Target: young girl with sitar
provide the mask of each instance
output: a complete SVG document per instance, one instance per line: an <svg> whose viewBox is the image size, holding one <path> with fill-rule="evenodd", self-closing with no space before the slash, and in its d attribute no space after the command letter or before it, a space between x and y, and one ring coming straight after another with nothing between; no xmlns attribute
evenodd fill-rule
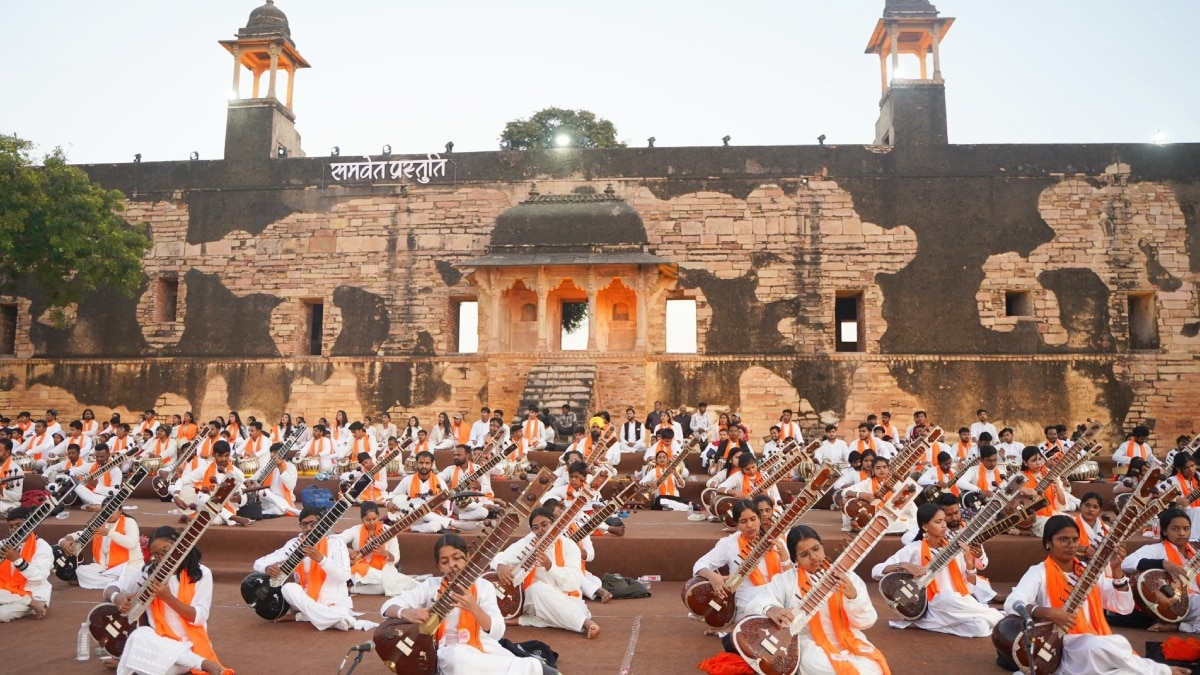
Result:
<svg viewBox="0 0 1200 675"><path fill-rule="evenodd" d="M1049 502L1046 507L1038 511L1032 530L1033 536L1040 536L1047 521L1051 517L1061 512L1067 504L1066 495L1070 489L1059 479L1045 489L1044 494ZM1026 476L1026 490L1030 491L1047 472L1046 460L1037 446L1026 446L1022 451L1022 459L1021 470Z"/></svg>
<svg viewBox="0 0 1200 675"><path fill-rule="evenodd" d="M1137 656L1128 640L1113 633L1104 615L1105 610L1125 615L1134 610L1134 602L1128 578L1122 568L1123 546L1110 558L1108 573L1101 576L1073 617L1063 606L1083 571L1083 565L1077 558L1080 530L1072 517L1057 514L1046 520L1042 536L1044 547L1048 553L1046 560L1029 568L1007 599L1005 606L1006 613L1017 615L1028 612L1034 621L1055 623L1068 634L1063 639L1061 664L1056 672L1060 675L1120 675L1126 673L1138 673L1144 675L1188 675L1189 669L1172 667Z"/></svg>
<svg viewBox="0 0 1200 675"><path fill-rule="evenodd" d="M890 627L902 629L911 625L922 629L964 637L988 637L995 625L1004 617L1002 613L981 603L973 596L971 587L978 583L978 561L968 548L957 554L925 590L927 594L927 607L924 615L915 621L894 620L889 623ZM878 580L890 572L905 571L918 578L924 575L929 564L949 540L950 534L945 512L940 504L933 502L924 504L917 510L918 538L872 569L872 577Z"/></svg>
<svg viewBox="0 0 1200 675"><path fill-rule="evenodd" d="M793 612L814 584L815 577L825 573L837 575L838 587L797 637L799 644L799 672L808 675L843 675L848 672L863 675L890 674L885 658L867 639L863 632L875 624L877 616L863 581L853 572L843 573L830 569L820 537L810 526L798 525L790 530L787 537L787 545L795 565L794 570L777 575L752 598L747 607L747 614L763 614L782 628L793 622Z"/></svg>
<svg viewBox="0 0 1200 675"><path fill-rule="evenodd" d="M506 626L497 604L495 586L480 577L471 587L469 593L454 593L455 608L447 615L437 630L437 666L439 675L544 675L543 663L535 658L518 658L499 644L504 635ZM397 618L408 623L421 624L429 618L431 607L448 584L448 580L465 567L469 558L466 542L455 533L440 536L434 546L435 561L441 576L431 577L416 587L384 603L380 611L386 618Z"/></svg>
<svg viewBox="0 0 1200 675"><path fill-rule="evenodd" d="M213 649L207 630L213 587L212 571L200 564L200 550L194 547L185 557L177 572L170 576L167 584L158 584L146 615L150 625L139 627L128 636L117 667L117 675L177 675L199 671L214 675L233 675L233 671L221 665ZM110 600L126 613L142 585L146 583L148 571L129 567L117 583L105 590L105 598ZM153 531L149 544L152 558L157 562L172 549L180 533L168 525Z"/></svg>
<svg viewBox="0 0 1200 675"><path fill-rule="evenodd" d="M1080 533L1080 539L1078 548L1080 557L1086 560L1091 557L1099 546L1101 541L1109 532L1109 525L1102 520L1100 516L1103 506L1103 499L1097 492L1088 492L1081 499L1078 513L1074 518Z"/></svg>
<svg viewBox="0 0 1200 675"><path fill-rule="evenodd" d="M1143 546L1123 560L1121 569L1130 574L1135 574L1135 597L1139 612L1151 614L1147 618L1153 622L1148 631L1181 631L1193 633L1200 632L1200 590L1193 575L1188 579L1185 568L1197 553L1189 543L1192 530L1188 514L1180 508L1170 508L1159 515L1160 543ZM1170 600L1161 596L1163 587L1171 587ZM1148 603L1156 603L1153 608Z"/></svg>
<svg viewBox="0 0 1200 675"><path fill-rule="evenodd" d="M1173 474L1169 480L1168 485L1178 486L1180 493L1179 504L1189 517L1193 531L1200 532L1200 498L1190 502L1186 502L1186 497L1200 490L1200 479L1197 475L1197 464L1195 458L1187 452L1177 452L1173 458Z"/></svg>
<svg viewBox="0 0 1200 675"><path fill-rule="evenodd" d="M693 574L709 581L717 597L724 598L730 593L726 583L727 578L716 571L724 566L732 572L737 569L743 559L751 550L755 541L762 533L761 520L753 502L739 499L731 510L736 523L737 531L717 541L716 545L693 565ZM747 612L747 605L756 593L789 565L786 549L777 546L762 557L757 567L735 591L735 608L734 621L740 620Z"/></svg>

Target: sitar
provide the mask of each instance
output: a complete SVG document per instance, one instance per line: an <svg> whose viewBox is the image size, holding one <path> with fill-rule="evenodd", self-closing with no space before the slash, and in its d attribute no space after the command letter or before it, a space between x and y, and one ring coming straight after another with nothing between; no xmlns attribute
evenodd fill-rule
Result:
<svg viewBox="0 0 1200 675"><path fill-rule="evenodd" d="M245 602L263 619L274 621L288 614L292 609L283 596L280 588L290 579L305 557L304 548L318 545L363 490L372 483L376 473L401 454L401 448L396 448L388 453L369 470L364 472L350 489L343 494L321 517L317 524L301 537L296 545L283 562L279 563L279 574L273 577L263 573L254 572L246 576L241 584L240 591Z"/></svg>
<svg viewBox="0 0 1200 675"><path fill-rule="evenodd" d="M1015 474L1009 478L993 498L988 501L976 516L948 541L930 561L924 574L918 578L908 571L899 571L886 574L879 580L879 590L886 602L906 620L914 621L924 616L928 605L927 589L941 571L949 565L968 542L976 544L980 543L979 534L1019 491L1026 481L1024 474Z"/></svg>
<svg viewBox="0 0 1200 675"><path fill-rule="evenodd" d="M152 480L153 489L160 499L170 500L169 486L176 478L182 467L197 453L197 442L188 442L178 449L176 458L169 467L156 473Z"/></svg>
<svg viewBox="0 0 1200 675"><path fill-rule="evenodd" d="M19 553L27 538L33 534L37 527L59 507L59 502L52 494L40 504L25 518L20 526L13 531L0 543L0 547L10 547Z"/></svg>
<svg viewBox="0 0 1200 675"><path fill-rule="evenodd" d="M541 496L554 484L554 474L549 468L542 468L517 498L509 501L503 513L495 522L488 533L477 541L465 566L447 580L446 585L430 609L428 619L420 624L409 623L395 618L387 618L375 631L373 637L376 652L391 671L408 675L437 675L437 641L434 636L444 620L457 607L452 594L466 592L490 567L490 562L505 545L512 534L539 504Z"/></svg>
<svg viewBox="0 0 1200 675"><path fill-rule="evenodd" d="M1135 604L1138 610L1162 623L1171 624L1181 623L1190 609L1190 588L1200 573L1200 555L1195 555L1183 565L1182 573L1177 576L1162 569L1151 569L1138 572L1130 575ZM1168 541L1164 540L1163 546L1173 546Z"/></svg>
<svg viewBox="0 0 1200 675"><path fill-rule="evenodd" d="M909 478L897 488L891 499L878 505L869 521L850 541L843 552L826 571L815 578L809 591L800 599L800 603L793 611L794 620L787 626L780 628L769 617L758 615L747 616L737 623L730 636L737 651L758 675L789 675L798 671L800 652L797 636L819 612L840 585L835 570L844 575L851 574L853 570L879 542L888 529L899 517L901 512L915 497L919 490L917 484Z"/></svg>
<svg viewBox="0 0 1200 675"><path fill-rule="evenodd" d="M881 483L870 499L856 498L848 500L842 510L849 520L852 529L863 528L874 516L875 504L883 500L888 493L921 459L925 454L926 450L942 436L943 432L940 427L936 427L917 442L906 447L889 465L890 473L889 478Z"/></svg>
<svg viewBox="0 0 1200 675"><path fill-rule="evenodd" d="M948 475L949 486L944 488L937 485L930 485L923 490L917 501L919 506L924 503L929 503L934 501L945 491L953 492L956 482L971 468L979 464L981 460L980 456L977 454L968 459L958 467L951 470Z"/></svg>
<svg viewBox="0 0 1200 675"><path fill-rule="evenodd" d="M419 506L404 513L398 520L384 528L378 534L371 536L360 548L349 551L352 565L360 558L368 555L382 546L445 502L471 496L478 496L480 493L470 493L444 491L432 496Z"/></svg>
<svg viewBox="0 0 1200 675"><path fill-rule="evenodd" d="M57 544L52 546L54 558L54 573L61 580L70 582L76 578L76 574L83 552L87 550L95 535L122 506L150 472L146 467L138 466L131 475L111 497L102 506L101 510L94 515L73 543L70 550Z"/></svg>
<svg viewBox="0 0 1200 675"><path fill-rule="evenodd" d="M723 520L728 527L733 527L737 524L732 519L732 509L736 502L745 499L753 501L757 496L764 494L785 477L790 475L791 471L805 461L811 462L812 455L820 446L820 441L812 441L803 451L797 452L793 451L787 452L786 457L773 468L769 474L765 473L763 481L754 487L749 494L742 496L719 495L714 498L713 509L716 515ZM790 437L785 443L785 448L789 442L793 446L797 445ZM771 458L779 457L786 451L782 451Z"/></svg>
<svg viewBox="0 0 1200 675"><path fill-rule="evenodd" d="M1092 589L1109 566L1110 560L1120 546L1131 536L1139 532L1146 522L1171 503L1178 494L1177 488L1172 488L1165 494L1153 498L1152 493L1160 475L1159 469L1152 469L1142 479L1129 502L1122 510L1109 532L1076 582L1061 609L1073 616L1077 615ZM998 652L1011 658L1023 670L1035 675L1054 675L1061 664L1065 632L1053 622L1038 622L1029 630L1017 615L1008 615L993 628L992 641ZM1036 662L1031 663L1031 651Z"/></svg>
<svg viewBox="0 0 1200 675"><path fill-rule="evenodd" d="M632 481L607 501L605 505L598 509L568 537L579 544L635 497L640 496L647 501L653 501L652 495L666 481L676 475L677 468L682 465L694 447L689 445L674 456L663 472L661 478L655 480L654 484L650 486L645 486L638 482Z"/></svg>
<svg viewBox="0 0 1200 675"><path fill-rule="evenodd" d="M94 639L112 656L120 658L129 636L144 619L148 609L155 596L152 590L157 584L166 584L199 540L231 495L236 484L233 479L227 478L217 489L211 498L201 507L196 516L179 536L171 548L157 563L153 564L146 580L135 595L127 612L123 612L113 603L101 603L92 609L88 617L89 629Z"/></svg>
<svg viewBox="0 0 1200 675"><path fill-rule="evenodd" d="M506 621L517 618L522 612L525 604L524 581L535 574L539 555L545 552L567 529L583 509L598 493L608 476L607 470L602 469L597 475L565 509L544 534L536 538L522 551L519 561L514 567L512 584L501 581L497 572L488 572L482 577L495 585L498 608Z"/></svg>
<svg viewBox="0 0 1200 675"><path fill-rule="evenodd" d="M142 450L138 446L133 445L128 449L110 457L109 461L78 479L65 472L59 475L52 486L48 487L49 491L57 497L63 507L71 507L79 500L74 488L80 485L88 485L95 482L114 468L135 457Z"/></svg>
<svg viewBox="0 0 1200 675"><path fill-rule="evenodd" d="M781 537L785 537L787 533L821 498L834 482L833 473L829 467L824 467L794 498L782 515L775 519L771 526L756 538L749 553L725 581L728 591L724 598L717 596L710 581L698 575L691 578L681 590L682 601L694 615L712 627L723 627L734 620L736 608L735 593L757 567L759 563Z"/></svg>

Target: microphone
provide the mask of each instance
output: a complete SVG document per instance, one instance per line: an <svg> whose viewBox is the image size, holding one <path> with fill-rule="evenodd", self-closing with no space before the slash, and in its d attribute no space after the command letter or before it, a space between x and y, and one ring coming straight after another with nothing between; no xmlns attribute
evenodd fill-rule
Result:
<svg viewBox="0 0 1200 675"><path fill-rule="evenodd" d="M353 651L361 653L370 652L374 650L374 643L371 641L367 641L354 646L350 648L350 651Z"/></svg>
<svg viewBox="0 0 1200 675"><path fill-rule="evenodd" d="M1023 603L1017 605L1016 610L1018 615L1023 621L1027 629L1031 628L1035 625L1035 621L1027 605Z"/></svg>

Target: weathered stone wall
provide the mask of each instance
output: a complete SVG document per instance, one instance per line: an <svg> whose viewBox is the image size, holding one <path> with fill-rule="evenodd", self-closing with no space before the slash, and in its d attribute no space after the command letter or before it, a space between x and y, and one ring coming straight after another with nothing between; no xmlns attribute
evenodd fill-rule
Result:
<svg viewBox="0 0 1200 675"><path fill-rule="evenodd" d="M481 402L515 412L530 365L551 355L486 353L490 308L480 302L481 354L455 356L455 302L480 297L480 290L456 263L484 253L497 215L523 199L533 179L543 195L609 185L641 214L653 252L678 264L678 278L654 287L646 310L647 353L611 359L588 354L598 368L595 402L608 409L699 401L738 409L759 437L784 406L799 410L807 425L892 408L901 422L918 406L949 427L967 423L981 404L999 420L1036 430L1044 423L1099 417L1127 426L1134 420L1154 420L1159 445L1192 428L1200 392L1200 374L1194 356L1200 336L1200 146L1133 146L953 146L938 148L738 148L456 154L452 177L426 185L330 186L327 159L175 163L85 167L99 181L130 195L128 219L150 224L155 246L145 260L146 284L130 299L103 292L55 316L35 294L18 297L17 359L0 364L0 409L53 407L135 410L152 404L210 415L235 409L272 418L282 410L417 413L423 420L447 409L474 414ZM698 301L699 356L665 355L664 301L687 296ZM861 293L865 354L834 354L834 300L841 293ZM1152 298L1158 345L1134 351L1129 341L1129 295ZM323 302L322 357L306 357L305 302ZM157 320L161 277L178 278L179 310L174 323ZM1029 293L1029 316L1006 317L1005 291Z"/></svg>

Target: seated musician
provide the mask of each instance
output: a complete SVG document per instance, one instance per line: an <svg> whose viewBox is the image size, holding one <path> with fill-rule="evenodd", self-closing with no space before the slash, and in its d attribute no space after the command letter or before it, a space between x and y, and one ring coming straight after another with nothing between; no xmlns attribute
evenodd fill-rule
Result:
<svg viewBox="0 0 1200 675"><path fill-rule="evenodd" d="M739 501L731 508L736 524L736 531L718 540L714 547L693 564L693 574L707 580L712 586L714 594L719 598L726 598L730 592L726 582L750 552L754 544L763 532L761 520L753 502L744 499ZM735 590L735 622L743 618L748 612L748 606L752 597L766 584L783 571L789 565L786 548L777 541L742 584ZM723 567L729 570L729 574L723 575L717 571Z"/></svg>
<svg viewBox="0 0 1200 675"><path fill-rule="evenodd" d="M6 513L10 510L19 507L23 490L23 480L15 480L0 485L0 514ZM0 478L23 476L23 471L16 463L12 453L13 443L11 439L4 437L0 439Z"/></svg>
<svg viewBox="0 0 1200 675"><path fill-rule="evenodd" d="M365 553L361 551L369 539L382 533L384 525L381 519L379 506L374 501L365 501L360 504L360 523L341 532L338 536L346 546L349 553L352 585L350 591L354 594L381 595L395 595L413 584L411 580L403 579L397 568L400 558L398 539L393 537L380 547Z"/></svg>
<svg viewBox="0 0 1200 675"><path fill-rule="evenodd" d="M59 462L48 467L45 475L47 484L52 484L60 474L78 475L80 471L72 471L76 469L82 470L86 474L85 468L88 463L81 455L79 445L72 443L66 447L66 456Z"/></svg>
<svg viewBox="0 0 1200 675"><path fill-rule="evenodd" d="M100 505L105 499L119 490L122 480L121 467L114 466L90 483L79 483L74 490L85 511L100 511ZM71 472L73 476L80 479L95 471L110 461L111 457L109 447L102 443L96 446L93 456L95 461L85 467L78 467Z"/></svg>
<svg viewBox="0 0 1200 675"><path fill-rule="evenodd" d="M988 566L989 559L982 544L971 544L969 548L978 574L967 582L972 595L982 604L1003 602L992 587L990 581L980 573ZM959 499L950 493L942 493L932 502L940 507L945 516L948 536L956 536L963 526L963 510ZM921 529L915 526L901 537L901 543L906 546L920 540Z"/></svg>
<svg viewBox="0 0 1200 675"><path fill-rule="evenodd" d="M1185 501L1186 497L1200 489L1200 479L1197 475L1197 464L1194 457L1186 452L1180 452L1175 455L1172 468L1173 474L1166 484L1170 486L1177 486L1181 492L1177 502L1178 506L1185 511L1191 520L1193 532L1200 536L1200 499L1190 502Z"/></svg>
<svg viewBox="0 0 1200 675"><path fill-rule="evenodd" d="M973 596L970 586L977 582L977 569L975 557L969 550L960 550L950 563L940 571L927 589L928 604L925 615L916 621L895 620L888 623L891 627L902 629L912 625L922 629L964 637L987 637L1003 616L1001 612L981 603ZM925 574L928 565L949 540L951 535L943 507L936 503L927 503L918 508L917 521L920 532L918 540L903 547L884 562L876 565L871 572L874 579L880 579L887 573L905 571L918 578Z"/></svg>
<svg viewBox="0 0 1200 675"><path fill-rule="evenodd" d="M388 496L387 510L393 514L412 508L418 500L423 501L439 493L446 491L447 487L434 470L434 456L431 452L423 451L416 456L416 472L405 477ZM477 528L480 522L463 520L452 517L451 504L444 504L425 515L410 528L411 532L436 533L446 530L471 530Z"/></svg>
<svg viewBox="0 0 1200 675"><path fill-rule="evenodd" d="M117 667L118 674L173 675L178 673L201 672L213 675L233 675L233 670L223 667L214 651L207 629L213 590L212 570L200 564L201 550L194 547L184 558L176 573L170 576L166 584L158 584L146 613L149 625L139 627L129 635ZM105 589L104 597L112 602L123 612L128 612L139 591L149 580L150 568L144 570L139 567L128 569L118 581ZM156 529L150 537L149 547L153 561L161 560L173 547L180 533L169 525Z"/></svg>
<svg viewBox="0 0 1200 675"><path fill-rule="evenodd" d="M1010 465L1018 465L1021 461L1021 453L1024 447L1022 443L1014 441L1014 432L1012 428L1006 427L1000 431L999 438L999 442L996 446L1001 458L1002 463Z"/></svg>
<svg viewBox="0 0 1200 675"><path fill-rule="evenodd" d="M256 493L261 501L263 517L296 516L300 510L300 505L295 493L297 478L297 465L275 455L282 447L282 443L275 443L270 446L269 453L262 461L273 462L274 466L267 475L262 484L264 488Z"/></svg>
<svg viewBox="0 0 1200 675"><path fill-rule="evenodd" d="M175 440L170 437L171 428L165 425L160 425L156 428L154 437L147 446L147 450L142 456L150 456L160 458L162 465L167 466L173 461L177 453L177 446Z"/></svg>
<svg viewBox="0 0 1200 675"><path fill-rule="evenodd" d="M852 499L857 498L872 501L876 499L875 494L883 483L890 479L890 462L886 458L876 457L872 465L873 477L860 482L847 489L844 493L844 498L847 502ZM888 527L886 534L902 534L915 525L916 521L916 506L911 499L900 513L898 518ZM890 490L880 498L885 501L891 497L892 493ZM844 530L848 530L849 521L843 516Z"/></svg>
<svg viewBox="0 0 1200 675"><path fill-rule="evenodd" d="M843 471L832 487L831 492L841 491L867 479L872 475L871 465L874 461L874 454L869 451L865 454L861 454L856 450L852 450L848 459L849 467Z"/></svg>
<svg viewBox="0 0 1200 675"><path fill-rule="evenodd" d="M950 453L942 451L938 454L936 464L929 467L918 478L918 484L923 487L934 487L938 492L947 491L957 496L961 493L956 483L953 468L954 460Z"/></svg>
<svg viewBox="0 0 1200 675"><path fill-rule="evenodd" d="M583 634L590 639L599 635L600 628L593 620L581 596L582 573L579 547L572 540L559 536L551 547L541 554L530 576L523 580L525 599L523 611L517 623L524 626L558 628ZM553 522L553 509L542 507L532 511L529 517L530 533L518 540L496 555L490 564L504 584L512 584L514 572L535 539L547 533Z"/></svg>
<svg viewBox="0 0 1200 675"><path fill-rule="evenodd" d="M53 555L50 544L32 533L22 542L11 542L11 545L0 546L0 624L27 616L33 616L40 619L45 617L49 606L52 588L49 579L53 566ZM30 510L23 507L15 507L5 517L10 534L17 530L30 515Z"/></svg>
<svg viewBox="0 0 1200 675"><path fill-rule="evenodd" d="M852 572L831 571L841 583L797 636L799 644L799 672L809 675L840 675L851 671L862 675L879 675L890 672L883 656L867 639L863 632L875 625L877 614L862 580ZM764 615L781 628L790 625L794 618L793 612L813 585L812 576L826 573L828 566L820 536L813 528L799 524L787 534L787 545L795 569L777 575L757 593L747 605L746 614Z"/></svg>
<svg viewBox="0 0 1200 675"><path fill-rule="evenodd" d="M452 465L443 470L438 476L451 491L460 492L470 490L483 493L484 497L470 497L455 501L453 508L454 517L460 520L471 521L479 521L487 519L490 515L489 507L494 496L489 475L480 476L472 485L463 484L462 480L479 469L478 465L472 461L468 445L460 444L454 447L452 454Z"/></svg>
<svg viewBox="0 0 1200 675"><path fill-rule="evenodd" d="M381 467L375 474L373 479L355 500L356 503L373 502L377 504L382 504L386 502L389 493L387 471L386 467ZM340 478L344 484L348 483L352 485L363 475L375 468L375 461L371 454L361 451L356 458L359 468L352 471L341 474Z"/></svg>
<svg viewBox="0 0 1200 675"><path fill-rule="evenodd" d="M774 523L774 519L779 513L777 506L773 499L766 495L758 495L752 500L759 515L760 523L760 528L765 532L771 528ZM786 535L779 537L778 546L782 554L784 567L788 566L787 562L788 558L786 544Z"/></svg>
<svg viewBox="0 0 1200 675"><path fill-rule="evenodd" d="M730 476L717 487L718 494L742 498L747 497L766 479L758 470L758 463L753 453L748 451L742 453L737 459L739 471ZM766 492L777 502L781 499L776 485L772 485Z"/></svg>
<svg viewBox="0 0 1200 675"><path fill-rule="evenodd" d="M681 491L685 485L688 472L686 466L681 465L678 472L664 478L667 468L670 463L666 450L659 450L655 457L655 466L653 470L646 471L640 482L644 485L651 487L661 482L656 491L651 510L690 511L692 507L689 501L681 496Z"/></svg>
<svg viewBox="0 0 1200 675"><path fill-rule="evenodd" d="M884 444L881 440L873 435L873 427L864 421L857 426L857 437L846 446L846 458L844 461L848 462L850 452L857 452L860 456L869 451L876 455L881 455L880 450Z"/></svg>
<svg viewBox="0 0 1200 675"><path fill-rule="evenodd" d="M71 583L85 589L103 589L120 578L127 568L140 569L143 563L143 555L140 543L140 533L137 522L131 517L126 516L119 508L94 535L91 546L92 563L79 565L76 571L77 579ZM64 537L59 544L73 550L75 541L82 532L78 531Z"/></svg>
<svg viewBox="0 0 1200 675"><path fill-rule="evenodd" d="M547 667L537 658L516 656L498 642L504 635L506 626L497 604L495 586L480 577L466 593L455 593L453 609L448 613L434 635L437 642L437 665L439 675L553 675L557 672ZM429 578L416 587L386 601L380 610L383 616L419 625L428 619L430 608L448 586L448 581L465 568L470 558L466 542L458 535L448 534L440 536L434 545L435 561L440 575Z"/></svg>
<svg viewBox="0 0 1200 675"><path fill-rule="evenodd" d="M887 435L886 427L877 425L872 428L872 434L875 440L877 455L892 459L898 454L898 449L895 443L895 437Z"/></svg>
<svg viewBox="0 0 1200 675"><path fill-rule="evenodd" d="M1175 446L1170 450L1167 453L1164 461L1167 466L1173 466L1173 459L1175 455L1186 450L1192 439L1186 433L1177 437Z"/></svg>
<svg viewBox="0 0 1200 675"><path fill-rule="evenodd" d="M978 446L972 441L969 427L961 427L958 431L959 438L957 442L950 446L950 453L956 463L964 462L978 454Z"/></svg>
<svg viewBox="0 0 1200 675"><path fill-rule="evenodd" d="M1134 428L1126 441L1121 444L1113 453L1113 459L1118 467L1127 466L1130 460L1135 457L1139 457L1152 466L1161 465L1161 461L1155 454L1147 441L1150 435L1150 430L1147 426L1139 425Z"/></svg>
<svg viewBox="0 0 1200 675"><path fill-rule="evenodd" d="M670 427L663 427L655 433L657 440L648 446L643 457L644 463L648 464L654 462L658 452L666 452L668 457L668 461L673 458L675 453L681 451L681 446L676 437L674 430Z"/></svg>
<svg viewBox="0 0 1200 675"><path fill-rule="evenodd" d="M288 580L280 589L284 599L295 613L294 620L309 622L319 630L371 630L377 625L373 622L357 619L346 581L353 579L346 545L338 535L329 534L316 545L303 547L304 560L295 569L296 581ZM254 561L254 571L275 577L280 574L280 566L300 544L303 538L320 520L325 511L313 507L305 507L298 516L300 534L286 542L283 547Z"/></svg>
<svg viewBox="0 0 1200 675"><path fill-rule="evenodd" d="M587 485L589 481L588 465L582 461L573 461L567 468L568 481L564 484L556 484L550 489L546 491L541 501L544 504L551 499L557 499L561 502L573 502L576 497Z"/></svg>
<svg viewBox="0 0 1200 675"><path fill-rule="evenodd" d="M320 472L328 473L334 470L334 444L327 436L328 429L325 425L317 424L310 428L311 438L300 451L299 456L303 458L314 458L318 460Z"/></svg>
<svg viewBox="0 0 1200 675"><path fill-rule="evenodd" d="M510 475L522 464L527 460L527 454L532 448L528 440L523 434L523 427L520 425L513 425L510 429L510 442L512 446L508 453L504 462L506 473ZM507 447L507 445L502 445L502 447Z"/></svg>
<svg viewBox="0 0 1200 675"><path fill-rule="evenodd" d="M179 489L174 499L176 505L185 511L184 518L196 512L200 504L206 503L216 487L231 477L239 487L245 480L244 473L232 462L232 449L228 442L222 440L213 444L213 457L211 461L203 461L198 468L186 472L181 476ZM249 526L253 521L237 514L238 508L246 499L245 495L232 497L227 501L224 507L214 518L214 523L222 523L229 525Z"/></svg>
<svg viewBox="0 0 1200 675"><path fill-rule="evenodd" d="M1192 537L1191 521L1188 515L1179 508L1170 508L1159 514L1160 543L1144 545L1122 560L1121 567L1128 574L1160 568L1173 577L1176 584L1181 580L1185 565L1196 555L1196 551L1189 543ZM1181 631L1191 633L1200 632L1200 587L1193 579L1186 589L1177 587L1174 592L1186 594L1189 600L1188 609L1180 624L1155 621L1154 617L1145 617L1153 622L1148 630L1158 632Z"/></svg>
<svg viewBox="0 0 1200 675"><path fill-rule="evenodd" d="M1048 519L1064 510L1067 503L1066 494L1070 490L1061 476L1046 489L1044 495L1048 499L1049 505L1038 511L1032 530L1033 536L1041 536L1043 528ZM1021 491L1036 498L1033 488L1047 471L1045 457L1036 446L1027 446L1022 452L1022 461L1021 470L1025 473L1027 480Z"/></svg>
<svg viewBox="0 0 1200 675"><path fill-rule="evenodd" d="M997 449L990 445L981 445L980 450L980 463L969 468L956 482L956 486L959 490L959 495L963 492L978 492L986 500L993 496L995 488L1004 483L1005 479L1005 472L999 466L999 454Z"/></svg>
<svg viewBox="0 0 1200 675"><path fill-rule="evenodd" d="M1124 615L1133 612L1134 604L1128 578L1122 568L1123 545L1111 559L1108 573L1102 574L1075 616L1063 610L1063 605L1083 570L1082 563L1077 560L1079 531L1073 519L1064 515L1056 515L1045 521L1042 538L1048 554L1047 559L1029 568L1010 594L1005 604L1005 613L1017 615L1017 606L1024 604L1036 622L1053 622L1067 633L1062 642L1062 661L1057 673L1061 675L1117 675L1128 673L1151 675L1188 675L1189 669L1172 667L1139 657L1125 637L1113 634L1104 615L1104 609Z"/></svg>
<svg viewBox="0 0 1200 675"><path fill-rule="evenodd" d="M1146 462L1140 458L1135 457L1131 459L1126 472L1124 476L1117 478L1113 488L1113 492L1114 496L1120 494L1133 492L1147 468ZM1172 470L1174 473L1174 466L1172 462ZM1173 476L1170 480L1176 480Z"/></svg>
<svg viewBox="0 0 1200 675"><path fill-rule="evenodd" d="M720 456L720 449L728 443L728 433L726 428L724 427L718 429L716 434L712 441L704 448L702 455L702 467L706 469L710 476L714 476L723 470L723 463ZM713 487L721 481L718 480L708 487ZM722 481L725 476L721 476Z"/></svg>
<svg viewBox="0 0 1200 675"><path fill-rule="evenodd" d="M603 588L602 580L587 570L587 563L595 559L595 551L591 533L578 542L580 553L580 565L583 576L580 586L580 591L585 599L598 601L603 604L609 602L613 597L611 593ZM552 510L554 519L562 517L567 505L557 499L550 499L542 505ZM565 532L568 538L577 532L580 526L589 516L585 511L577 516L576 521L571 523Z"/></svg>
<svg viewBox="0 0 1200 675"><path fill-rule="evenodd" d="M1078 546L1080 559L1088 560L1093 555L1103 539L1108 534L1110 527L1100 518L1103 507L1103 498L1097 492L1087 492L1081 499L1078 513L1074 518L1080 533L1080 540Z"/></svg>

